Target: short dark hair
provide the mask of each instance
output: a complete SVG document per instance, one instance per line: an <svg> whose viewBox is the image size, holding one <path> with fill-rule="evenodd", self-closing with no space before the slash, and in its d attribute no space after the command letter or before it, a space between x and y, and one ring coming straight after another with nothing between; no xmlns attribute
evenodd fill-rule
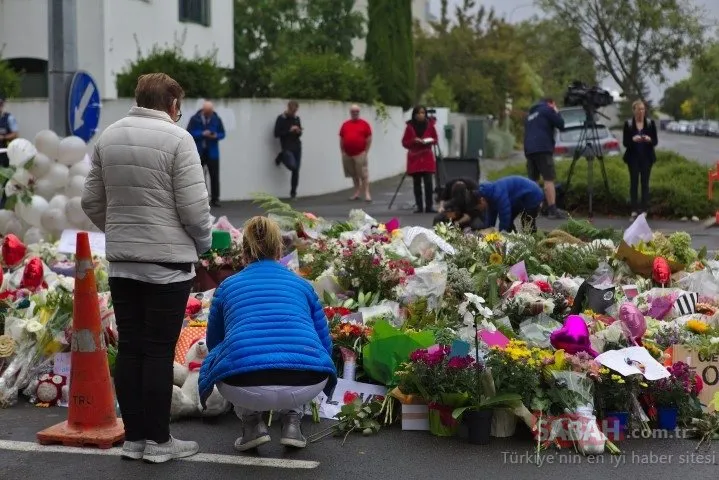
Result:
<svg viewBox="0 0 719 480"><path fill-rule="evenodd" d="M168 75L163 73L152 73L143 75L138 78L137 86L135 92L135 99L138 107L168 112L172 105L173 101L177 101L177 107L179 110L184 95L184 91L177 81L172 78Z"/></svg>
<svg viewBox="0 0 719 480"><path fill-rule="evenodd" d="M554 99L551 97L546 97L541 100L545 103L555 103Z"/></svg>

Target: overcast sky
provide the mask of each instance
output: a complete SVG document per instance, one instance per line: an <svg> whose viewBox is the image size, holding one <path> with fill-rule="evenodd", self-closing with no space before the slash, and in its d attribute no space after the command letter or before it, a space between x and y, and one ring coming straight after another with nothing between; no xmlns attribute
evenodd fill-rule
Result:
<svg viewBox="0 0 719 480"><path fill-rule="evenodd" d="M529 19L534 15L541 15L542 11L536 7L531 0L478 0L477 5L483 5L488 8L494 8L495 12L500 16L504 16L511 22L518 22ZM658 102L661 97L665 88L669 85L687 76L689 72L686 65L676 71L667 72L668 82L666 85L658 85L650 82L651 94L653 100ZM719 0L695 0L696 4L704 6L710 15L717 17L719 12ZM616 85L612 80L608 80L602 84L603 87L611 90L616 89ZM439 14L439 0L430 0L433 2L432 9L435 14ZM463 0L449 0L449 4L453 6L461 4Z"/></svg>

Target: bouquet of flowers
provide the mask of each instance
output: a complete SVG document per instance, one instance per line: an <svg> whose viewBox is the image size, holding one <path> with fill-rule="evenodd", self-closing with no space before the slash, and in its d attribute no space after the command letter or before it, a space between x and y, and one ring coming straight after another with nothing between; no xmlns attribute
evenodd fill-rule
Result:
<svg viewBox="0 0 719 480"><path fill-rule="evenodd" d="M647 242L641 242L635 246L635 250L645 255L653 257L657 256L662 257L671 262L675 262L683 265L687 265L698 259L698 252L691 247L691 238L689 234L685 232L677 232L673 233L667 237L663 234L659 232L655 232L651 241Z"/></svg>
<svg viewBox="0 0 719 480"><path fill-rule="evenodd" d="M327 270L333 262L341 253L341 245L338 240L321 238L316 241L311 243L305 248L300 256L300 271L304 277L310 280L315 280Z"/></svg>
<svg viewBox="0 0 719 480"><path fill-rule="evenodd" d="M604 412L627 412L631 411L632 405L632 399L638 391L640 386L646 386L637 375L624 377L605 367L601 367L599 376L595 381L595 393L598 403Z"/></svg>
<svg viewBox="0 0 719 480"><path fill-rule="evenodd" d="M505 349L493 348L485 358L486 365L491 371L496 390L505 393L515 393L521 395L524 406L530 406L540 383L540 370L543 364L543 355L552 356L549 352L536 348L529 349L524 341L510 340L509 344Z"/></svg>
<svg viewBox="0 0 719 480"><path fill-rule="evenodd" d="M671 376L654 382L647 389L650 406L649 415L654 418L658 408L674 407L679 409L679 418L687 421L701 414L702 410L698 397L703 388L703 382L690 366L683 362L677 362L668 368Z"/></svg>
<svg viewBox="0 0 719 480"><path fill-rule="evenodd" d="M527 317L531 317L543 314L563 318L567 312L570 306L568 302L562 295L554 293L551 285L547 282L538 280L533 282L515 282L504 295L505 299L502 309L510 319L512 324L516 329Z"/></svg>

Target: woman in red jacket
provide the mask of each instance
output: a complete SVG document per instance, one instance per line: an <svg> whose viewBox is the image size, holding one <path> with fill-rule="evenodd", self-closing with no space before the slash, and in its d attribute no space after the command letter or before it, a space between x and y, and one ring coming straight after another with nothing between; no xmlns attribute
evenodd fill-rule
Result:
<svg viewBox="0 0 719 480"><path fill-rule="evenodd" d="M408 122L402 140L402 145L408 150L407 157L407 174L413 177L414 192L416 205L415 213L437 213L433 208L433 186L432 177L436 170L436 162L432 147L438 140L433 121L427 118L426 107L418 106L412 110L412 118ZM422 192L422 184L424 184L424 198Z"/></svg>

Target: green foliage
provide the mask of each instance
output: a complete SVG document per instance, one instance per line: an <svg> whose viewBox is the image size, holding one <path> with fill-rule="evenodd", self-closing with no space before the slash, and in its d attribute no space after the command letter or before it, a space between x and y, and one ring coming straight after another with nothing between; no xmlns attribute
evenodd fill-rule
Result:
<svg viewBox="0 0 719 480"><path fill-rule="evenodd" d="M706 194L707 188L707 167L671 152L657 151L658 160L653 168L650 181L650 213L661 217L676 218L696 216L700 218L711 216L719 207L719 200L708 201ZM594 162L594 209L596 213L615 215L625 215L629 213L629 177L627 167L619 157L611 157L604 160L609 181L609 195L604 188L598 162ZM588 198L587 171L587 162L581 159L577 164L565 201L569 211L586 211ZM526 165L514 165L489 174L490 179L494 180L509 175L526 175ZM571 160L557 162L556 167L558 181L566 182Z"/></svg>
<svg viewBox="0 0 719 480"><path fill-rule="evenodd" d="M453 89L439 73L433 79L429 87L422 96L420 102L424 105L432 107L443 107L448 108L452 111L456 111L458 107Z"/></svg>
<svg viewBox="0 0 719 480"><path fill-rule="evenodd" d="M415 101L415 82L414 47L412 31L412 23L411 0L368 0L368 7L369 17L365 59L378 83L379 96L382 102L388 105L398 105L408 109Z"/></svg>
<svg viewBox="0 0 719 480"><path fill-rule="evenodd" d="M709 24L704 21L705 12L692 2L681 0L661 0L657 1L627 0L539 0L538 3L546 13L558 19L565 25L573 25L579 29L584 46L594 59L599 72L610 76L628 97L642 98L643 90L642 80L650 78L663 81L665 72L676 69L684 59L694 57L700 53Z"/></svg>
<svg viewBox="0 0 719 480"><path fill-rule="evenodd" d="M719 107L719 90L716 85L716 79L719 74L719 43L712 43L706 49L693 63L691 69L691 76L688 82L691 89L691 96L684 100L690 100L692 104L692 114L696 116L702 116L705 114L710 118L716 118L719 114L717 107Z"/></svg>
<svg viewBox="0 0 719 480"><path fill-rule="evenodd" d="M21 86L21 75L11 68L7 61L0 59L0 95L3 95L8 98L16 97L20 94Z"/></svg>
<svg viewBox="0 0 719 480"><path fill-rule="evenodd" d="M275 71L272 77L273 89L275 96L303 99L326 99L372 103L377 95L377 91L374 80L365 65L359 62L346 59L336 54L308 54L297 56L289 60L282 68Z"/></svg>
<svg viewBox="0 0 719 480"><path fill-rule="evenodd" d="M507 158L514 150L516 138L509 132L505 130L494 128L487 133L487 151L486 153L487 157L495 159L500 158Z"/></svg>
<svg viewBox="0 0 719 480"><path fill-rule="evenodd" d="M684 79L666 89L660 103L660 108L662 112L676 119L685 119L681 108L683 103L692 98L693 94L693 86L690 79Z"/></svg>
<svg viewBox="0 0 719 480"><path fill-rule="evenodd" d="M135 96L135 91L138 77L144 74L162 72L170 76L180 84L189 98L217 98L226 96L228 92L228 85L225 70L218 66L214 53L203 56L197 56L193 59L184 58L179 46L161 48L155 46L145 56L138 49L138 58L127 66L117 77L116 82L118 96L131 98Z"/></svg>
<svg viewBox="0 0 719 480"><path fill-rule="evenodd" d="M347 60L351 59L352 41L364 33L364 15L352 10L353 0L308 0L304 2L293 0L234 0L235 67L230 74L231 92L234 97L269 97L277 90L272 87L272 79L276 71L281 70L298 55L323 54L336 54Z"/></svg>

